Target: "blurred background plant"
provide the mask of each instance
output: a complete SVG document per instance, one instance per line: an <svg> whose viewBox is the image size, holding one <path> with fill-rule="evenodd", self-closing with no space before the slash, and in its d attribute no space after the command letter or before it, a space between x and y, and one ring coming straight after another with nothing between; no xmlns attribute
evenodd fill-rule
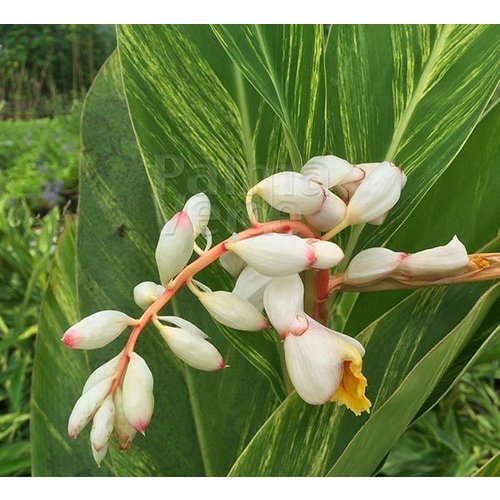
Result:
<svg viewBox="0 0 500 500"><path fill-rule="evenodd" d="M97 71L116 45L114 25L0 25L0 399L0 475L29 475L31 471L29 431L29 407L34 338L37 332L38 315L47 283L59 229L61 212L76 211L78 181L79 129L82 100Z"/></svg>
<svg viewBox="0 0 500 500"><path fill-rule="evenodd" d="M78 175L79 131L81 100L99 68L115 47L116 37L113 25L0 25L0 415L0 475L29 475L31 470L29 422L30 380L38 314L49 275L63 207L69 205L71 211L76 211ZM500 371L498 345L484 354L456 387L433 409L418 419L400 439L387 458L378 474L386 476L471 476L500 449L500 402L499 389Z"/></svg>

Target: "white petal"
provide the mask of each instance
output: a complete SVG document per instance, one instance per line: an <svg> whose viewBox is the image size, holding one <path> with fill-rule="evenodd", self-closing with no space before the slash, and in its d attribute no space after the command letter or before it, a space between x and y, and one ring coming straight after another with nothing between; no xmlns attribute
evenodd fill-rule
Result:
<svg viewBox="0 0 500 500"><path fill-rule="evenodd" d="M227 249L237 254L252 267L260 273L267 276L276 277L285 276L298 273L310 267L314 264L316 257L312 248L307 244L306 240L294 235L270 233L243 240L226 244Z"/></svg>
<svg viewBox="0 0 500 500"><path fill-rule="evenodd" d="M200 338L204 339L208 338L208 335L202 331L202 330L192 323L180 317L174 316L160 316L157 318L161 321L167 322L176 326L182 329L187 330Z"/></svg>
<svg viewBox="0 0 500 500"><path fill-rule="evenodd" d="M186 212L179 212L163 226L157 246L155 256L162 284L165 285L184 268L192 255L195 236L191 220Z"/></svg>
<svg viewBox="0 0 500 500"><path fill-rule="evenodd" d="M159 331L168 344L173 353L190 366L197 369L207 371L222 370L226 366L221 355L213 345L198 335L186 330L179 328L165 326Z"/></svg>
<svg viewBox="0 0 500 500"><path fill-rule="evenodd" d="M125 373L122 390L123 396L123 404L124 412L131 426L135 428L138 432L144 433L150 421L153 411L154 406L153 385L153 377L149 368L143 358L134 352L131 355L129 363Z"/></svg>
<svg viewBox="0 0 500 500"><path fill-rule="evenodd" d="M343 340L347 342L353 346L359 353L363 357L365 354L365 350L363 346L359 341L352 337L347 335L328 328L323 325L309 316L306 315L306 320L307 318L309 324L312 329L319 329L326 330L337 337L337 339ZM340 343L340 349L345 355L345 347L342 347L342 343Z"/></svg>
<svg viewBox="0 0 500 500"><path fill-rule="evenodd" d="M345 283L355 285L366 284L383 278L393 272L408 255L402 252L395 252L385 248L376 247L368 249L361 252L352 259L347 268L344 277Z"/></svg>
<svg viewBox="0 0 500 500"><path fill-rule="evenodd" d="M265 291L264 296L264 303L265 309L271 323L281 337L285 338L292 329L295 335L300 335L308 326L304 313L304 286L298 274L290 276L272 279Z"/></svg>
<svg viewBox="0 0 500 500"><path fill-rule="evenodd" d="M233 289L232 293L240 297L249 301L260 311L263 309L263 298L266 287L270 282L272 278L261 274L249 266L247 266L240 274Z"/></svg>
<svg viewBox="0 0 500 500"><path fill-rule="evenodd" d="M90 435L90 439L92 446L96 451L100 451L108 445L114 427L115 411L115 407L112 395L108 395L104 400L95 414Z"/></svg>
<svg viewBox="0 0 500 500"><path fill-rule="evenodd" d="M117 338L127 327L136 324L136 320L119 311L105 310L90 315L68 329L63 336L62 340L68 347L80 349L90 349L101 348Z"/></svg>
<svg viewBox="0 0 500 500"><path fill-rule="evenodd" d="M356 190L349 202L347 209L347 217L351 224L359 224L373 220L383 215L387 212L395 205L401 195L402 173L398 167L393 166L388 162L383 162L364 179Z"/></svg>
<svg viewBox="0 0 500 500"><path fill-rule="evenodd" d="M207 226L210 219L211 208L211 204L207 195L203 193L199 193L189 198L184 206L183 211L187 213L191 221L195 235L200 235Z"/></svg>
<svg viewBox="0 0 500 500"><path fill-rule="evenodd" d="M306 215L305 218L311 227L317 230L325 232L338 225L345 217L347 209L347 206L342 199L329 191L325 200L320 210L314 214Z"/></svg>
<svg viewBox="0 0 500 500"><path fill-rule="evenodd" d="M318 181L328 189L339 184L351 181L360 180L364 174L357 169L354 168L352 164L341 158L331 155L325 156L317 156L310 159L301 169L301 173L305 176Z"/></svg>
<svg viewBox="0 0 500 500"><path fill-rule="evenodd" d="M446 245L424 250L410 255L402 261L398 269L402 273L409 276L429 279L434 279L461 274L468 270L469 261L466 248L455 235L452 240Z"/></svg>
<svg viewBox="0 0 500 500"><path fill-rule="evenodd" d="M93 371L87 380L82 390L82 394L86 392L99 383L104 380L114 376L118 367L120 361L122 357L123 352L120 352L119 354Z"/></svg>
<svg viewBox="0 0 500 500"><path fill-rule="evenodd" d="M108 445L107 445L99 451L97 451L92 447L91 446L93 457L99 468L106 455L108 450Z"/></svg>
<svg viewBox="0 0 500 500"><path fill-rule="evenodd" d="M285 338L284 346L286 365L292 384L301 398L308 403L314 405L326 403L332 398L340 383L343 373L343 362L336 337L326 330L315 328L309 328L301 336L289 335Z"/></svg>
<svg viewBox="0 0 500 500"><path fill-rule="evenodd" d="M252 303L236 295L226 291L217 291L209 293L201 293L198 297L200 301L214 319L222 324L234 329L246 331L256 331L268 329L268 323L266 319Z"/></svg>
<svg viewBox="0 0 500 500"><path fill-rule="evenodd" d="M74 440L92 418L111 388L113 378L111 377L100 382L84 393L77 401L70 415L68 423L68 435Z"/></svg>
<svg viewBox="0 0 500 500"><path fill-rule="evenodd" d="M123 397L121 388L117 387L114 395L115 411L115 430L118 441L118 446L120 450L125 450L129 449L137 432L129 423L125 415L123 407Z"/></svg>
<svg viewBox="0 0 500 500"><path fill-rule="evenodd" d="M225 252L219 259L221 266L234 277L237 278L242 271L247 265L246 262L234 253L230 252Z"/></svg>
<svg viewBox="0 0 500 500"><path fill-rule="evenodd" d="M162 286L150 281L146 281L139 284L133 289L134 300L137 305L143 309L146 309L154 302L165 292L165 288Z"/></svg>
<svg viewBox="0 0 500 500"><path fill-rule="evenodd" d="M297 214L308 214L317 212L320 208L323 202L325 195L324 189L317 183L296 172L287 171L278 173L266 178L260 182L252 189L253 193L260 195L265 201L278 210L288 213Z"/></svg>
<svg viewBox="0 0 500 500"><path fill-rule="evenodd" d="M317 269L329 269L335 266L344 258L344 254L341 248L334 243L328 241L318 240L310 240L310 245L314 250L316 257L313 267Z"/></svg>

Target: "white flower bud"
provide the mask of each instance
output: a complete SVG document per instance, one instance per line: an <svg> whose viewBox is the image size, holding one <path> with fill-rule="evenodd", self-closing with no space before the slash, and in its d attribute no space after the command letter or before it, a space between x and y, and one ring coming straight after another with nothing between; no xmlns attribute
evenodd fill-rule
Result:
<svg viewBox="0 0 500 500"><path fill-rule="evenodd" d="M195 236L197 236L202 233L207 226L210 219L211 207L210 201L207 195L203 193L199 193L188 199L182 211L187 213L192 223Z"/></svg>
<svg viewBox="0 0 500 500"><path fill-rule="evenodd" d="M243 240L226 244L226 248L240 256L244 261L260 273L267 276L276 277L285 276L298 273L313 266L316 259L315 251L308 245L306 240L294 235L273 233L270 233Z"/></svg>
<svg viewBox="0 0 500 500"><path fill-rule="evenodd" d="M332 155L318 156L312 158L302 167L301 172L303 175L319 182L327 189L342 183L360 180L365 176L363 172L345 160Z"/></svg>
<svg viewBox="0 0 500 500"><path fill-rule="evenodd" d="M70 415L68 423L68 435L74 440L92 418L111 388L113 378L111 377L100 382L82 394L76 403Z"/></svg>
<svg viewBox="0 0 500 500"><path fill-rule="evenodd" d="M195 240L195 235L192 223L187 213L183 211L176 214L165 224L161 232L155 253L157 265L162 284L165 285L185 267L191 257Z"/></svg>
<svg viewBox="0 0 500 500"><path fill-rule="evenodd" d="M262 275L251 267L247 266L240 274L233 289L232 293L250 302L261 312L263 308L263 298L266 287L272 279L270 277Z"/></svg>
<svg viewBox="0 0 500 500"><path fill-rule="evenodd" d="M344 258L344 254L341 248L337 245L329 241L311 239L308 240L309 244L314 250L316 257L313 267L317 269L329 269L335 266Z"/></svg>
<svg viewBox="0 0 500 500"><path fill-rule="evenodd" d="M219 259L220 265L236 279L239 275L247 265L246 262L237 255L231 252L225 252Z"/></svg>
<svg viewBox="0 0 500 500"><path fill-rule="evenodd" d="M424 250L410 255L402 261L397 271L406 276L427 279L436 279L444 277L452 276L467 272L469 263L467 252L465 247L455 235L452 240L446 245Z"/></svg>
<svg viewBox="0 0 500 500"><path fill-rule="evenodd" d="M138 322L120 311L104 310L93 314L83 319L68 329L65 333L61 340L70 348L83 349L94 349L103 347L115 339L129 326L133 326Z"/></svg>
<svg viewBox="0 0 500 500"><path fill-rule="evenodd" d="M123 397L121 388L117 387L114 395L115 413L115 430L118 442L118 446L120 450L125 450L129 449L137 432L130 424L127 419L123 407Z"/></svg>
<svg viewBox="0 0 500 500"><path fill-rule="evenodd" d="M123 407L125 415L130 425L140 432L144 434L152 415L154 406L153 385L154 383L152 374L144 359L134 352L130 355L130 360L124 376L122 389L123 399Z"/></svg>
<svg viewBox="0 0 500 500"><path fill-rule="evenodd" d="M343 200L329 191L325 200L320 210L314 214L306 215L305 218L309 225L314 229L325 232L338 225L345 218L347 207Z"/></svg>
<svg viewBox="0 0 500 500"><path fill-rule="evenodd" d="M265 309L271 323L281 337L284 338L290 333L296 335L300 335L307 329L308 325L304 312L304 287L298 273L290 276L277 278L273 278L266 288L264 294L264 303Z"/></svg>
<svg viewBox="0 0 500 500"><path fill-rule="evenodd" d="M102 450L106 447L107 448L114 426L115 414L115 407L112 394L109 394L104 400L94 416L90 436L91 446L98 452Z"/></svg>
<svg viewBox="0 0 500 500"><path fill-rule="evenodd" d="M143 309L146 309L154 302L165 292L165 288L162 286L150 281L146 281L138 284L134 288L133 292L134 300L137 305Z"/></svg>
<svg viewBox="0 0 500 500"><path fill-rule="evenodd" d="M93 371L87 380L82 390L82 394L86 392L93 387L102 381L109 378L114 376L116 372L121 359L124 352L120 352L119 354Z"/></svg>
<svg viewBox="0 0 500 500"><path fill-rule="evenodd" d="M202 336L198 334L197 329L184 329L166 326L164 325L160 330L161 335L165 340L174 354L190 366L196 369L207 371L212 371L224 369L226 365L219 351L209 342L205 339L205 335Z"/></svg>
<svg viewBox="0 0 500 500"><path fill-rule="evenodd" d="M369 174L361 183L354 193L348 205L346 217L351 225L363 223L371 221L383 215L391 209L396 203L400 197L403 179L403 174L399 168L386 161L382 163Z"/></svg>
<svg viewBox="0 0 500 500"><path fill-rule="evenodd" d="M287 171L274 174L264 179L251 189L251 193L261 196L265 201L278 210L288 213L297 214L308 214L317 212L320 209L325 197L325 190L316 182L296 172Z"/></svg>
<svg viewBox="0 0 500 500"><path fill-rule="evenodd" d="M387 276L394 271L407 256L407 254L402 252L395 252L385 248L378 247L365 250L359 253L352 259L347 268L344 277L345 283L355 285L361 285L373 282L383 278Z"/></svg>
<svg viewBox="0 0 500 500"><path fill-rule="evenodd" d="M214 319L220 323L234 329L246 331L258 331L268 329L268 321L252 303L230 292L224 291L217 291L215 292L201 292L197 295L200 301Z"/></svg>

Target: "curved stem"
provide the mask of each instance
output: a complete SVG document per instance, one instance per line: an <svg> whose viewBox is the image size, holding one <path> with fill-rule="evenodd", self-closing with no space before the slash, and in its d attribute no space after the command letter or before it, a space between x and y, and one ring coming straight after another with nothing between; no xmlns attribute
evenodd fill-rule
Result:
<svg viewBox="0 0 500 500"><path fill-rule="evenodd" d="M127 342L121 359L113 380L110 393L114 393L119 385L137 341L140 334L149 321L163 308L180 288L197 273L215 261L226 252L226 243L230 242L232 237L225 240L206 252L193 262L184 268L168 286L165 292L146 310L138 321L138 323L133 329ZM285 233L294 232L306 238L313 238L314 234L309 227L300 221L280 220L256 225L239 233L237 239L242 240L273 232Z"/></svg>
<svg viewBox="0 0 500 500"><path fill-rule="evenodd" d="M349 225L348 221L345 218L342 222L323 235L321 237L322 240L329 240L333 237L337 235L339 233L344 229L348 227Z"/></svg>

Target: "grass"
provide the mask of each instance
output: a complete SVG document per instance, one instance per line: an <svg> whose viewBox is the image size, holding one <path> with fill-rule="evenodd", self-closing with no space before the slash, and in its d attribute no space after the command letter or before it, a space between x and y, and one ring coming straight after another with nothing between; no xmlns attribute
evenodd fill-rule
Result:
<svg viewBox="0 0 500 500"><path fill-rule="evenodd" d="M471 369L444 399L436 407L414 423L398 441L387 458L379 475L393 476L472 476L500 450L500 397L498 383L500 379L500 367L497 347L485 354L495 360L485 359Z"/></svg>
<svg viewBox="0 0 500 500"><path fill-rule="evenodd" d="M42 219L33 217L27 203L23 200L14 201L5 195L0 200L0 281L3 285L0 289L0 475L30 475L29 418L30 381L33 357L33 341L37 331L37 322L39 309L47 283L54 247L53 243L58 231L59 211L57 207L53 209Z"/></svg>

